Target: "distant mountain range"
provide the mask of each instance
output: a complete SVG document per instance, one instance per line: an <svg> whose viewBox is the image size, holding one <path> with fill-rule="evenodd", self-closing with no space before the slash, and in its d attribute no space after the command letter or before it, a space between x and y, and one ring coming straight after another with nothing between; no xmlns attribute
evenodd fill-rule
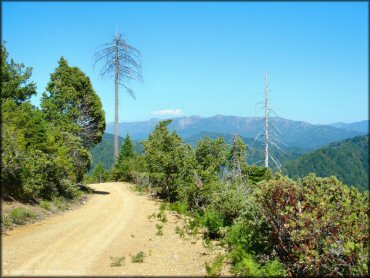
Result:
<svg viewBox="0 0 370 278"><path fill-rule="evenodd" d="M276 117L271 118L272 125L280 132L279 138L288 146L293 147L304 148L308 150L313 150L333 142L339 141L359 135L363 135L367 133L364 129L360 129L364 124L359 124L358 130L347 129L352 125L347 123L345 128L339 128L332 125L314 125L306 122L290 120ZM205 117L195 116L174 118L169 128L172 130L176 130L178 134L184 138L189 138L203 132L232 135L235 131L239 135L246 138L255 138L264 128L264 117L244 117L217 115L212 117ZM153 130L160 119L151 119L151 120L139 122L123 122L119 124L120 136L125 136L128 132L134 140L139 140L146 139ZM114 134L114 123L108 123L106 130L107 133ZM352 127L357 128L356 122ZM342 125L337 123L336 125Z"/></svg>
<svg viewBox="0 0 370 278"><path fill-rule="evenodd" d="M366 133L367 135L369 132L369 120L365 120L363 121L356 122L350 123L345 123L339 122L331 124L329 125L338 128L349 130L352 130Z"/></svg>
<svg viewBox="0 0 370 278"><path fill-rule="evenodd" d="M346 184L355 186L356 187L363 191L368 190L369 182L369 135L365 136L359 136L336 143L332 143L325 147L304 155L294 160L287 162L283 169L283 173L292 178L298 178L303 177L311 173L316 173L317 176L324 177L335 176Z"/></svg>

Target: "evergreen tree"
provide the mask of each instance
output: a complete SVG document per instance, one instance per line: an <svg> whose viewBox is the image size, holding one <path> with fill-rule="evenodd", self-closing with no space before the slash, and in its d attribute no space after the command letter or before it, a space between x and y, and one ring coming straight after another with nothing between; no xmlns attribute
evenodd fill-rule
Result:
<svg viewBox="0 0 370 278"><path fill-rule="evenodd" d="M104 182L108 180L108 175L109 175L107 171L104 167L104 165L100 163L101 164L98 164L94 170L93 174L91 178L91 182L96 182L100 183Z"/></svg>
<svg viewBox="0 0 370 278"><path fill-rule="evenodd" d="M59 64L54 73L51 74L51 79L47 87L47 91L43 95L41 105L46 115L46 119L60 126L65 131L71 132L81 138L83 143L84 147L89 148L100 142L106 126L105 119L105 114L102 108L102 104L100 99L93 88L89 78L78 68L69 66L67 60L62 57L59 61Z"/></svg>
<svg viewBox="0 0 370 278"><path fill-rule="evenodd" d="M118 158L115 164L112 173L113 180L114 179L118 181L131 181L132 179L132 175L136 165L136 161L137 155L136 151L134 147L134 144L129 135L128 133L121 145Z"/></svg>
<svg viewBox="0 0 370 278"><path fill-rule="evenodd" d="M133 158L137 155L136 151L134 147L134 144L129 134L127 134L120 148L120 150L119 155L117 160L117 164L119 164L125 160L126 160L129 158Z"/></svg>
<svg viewBox="0 0 370 278"><path fill-rule="evenodd" d="M42 198L50 199L56 196L61 196L72 198L76 196L78 190L76 183L81 181L91 161L90 153L83 143L83 138L72 128L76 126L79 120L90 121L89 117L73 117L68 112L74 108L75 100L72 93L79 94L89 86L85 84L73 87L67 84L76 84L77 75L65 75L57 80L53 80L59 87L60 91L56 91L55 95L63 95L68 91L70 98L65 97L65 110L62 109L62 100L58 104L51 95L44 103L45 111L39 109L31 104L29 99L35 92L36 85L29 81L31 74L31 68L26 68L21 64L17 64L12 60L8 63L8 54L4 45L2 45L2 76L1 81L2 91L1 98L3 122L2 127L3 131L1 140L2 162L1 181L3 193L22 200L26 200ZM90 108L99 115L99 105ZM81 108L83 114L87 111Z"/></svg>
<svg viewBox="0 0 370 278"><path fill-rule="evenodd" d="M221 137L213 140L206 136L205 138L199 141L196 147L195 152L195 157L199 168L198 172L202 181L206 183L217 179L219 176L223 167L225 167L227 162L227 155L228 149L225 140Z"/></svg>
<svg viewBox="0 0 370 278"><path fill-rule="evenodd" d="M194 169L195 164L190 147L184 144L181 137L175 132L170 133L168 126L173 120L167 120L159 122L154 131L149 135L149 139L143 142L144 144L144 154L146 162L148 166L149 176L151 183L156 187L159 194L171 201L176 199L182 187L186 186L192 178L192 169Z"/></svg>
<svg viewBox="0 0 370 278"><path fill-rule="evenodd" d="M29 81L32 74L32 67L26 67L21 63L17 63L11 58L9 62L9 54L4 43L2 43L1 48L1 100L3 101L7 99L10 99L14 101L18 104L23 102L29 100L31 96L36 94L36 83Z"/></svg>

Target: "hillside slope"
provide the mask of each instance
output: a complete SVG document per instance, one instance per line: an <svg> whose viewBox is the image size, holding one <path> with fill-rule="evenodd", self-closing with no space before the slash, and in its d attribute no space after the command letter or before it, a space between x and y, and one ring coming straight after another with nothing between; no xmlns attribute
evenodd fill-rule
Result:
<svg viewBox="0 0 370 278"><path fill-rule="evenodd" d="M320 177L336 176L346 184L355 186L361 190L367 190L369 181L369 135L365 136L358 136L341 142L329 144L330 145L303 156L295 160L288 162L283 168L283 173L288 175L293 178L303 177L312 172L316 173Z"/></svg>

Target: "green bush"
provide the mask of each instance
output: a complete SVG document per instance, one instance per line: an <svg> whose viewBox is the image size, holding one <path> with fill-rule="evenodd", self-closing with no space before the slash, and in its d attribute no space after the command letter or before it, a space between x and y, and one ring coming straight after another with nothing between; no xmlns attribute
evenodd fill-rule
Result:
<svg viewBox="0 0 370 278"><path fill-rule="evenodd" d="M204 213L205 208L213 203L213 201L220 192L225 188L225 184L220 181L213 181L209 183L203 183L198 180L198 183L193 183L186 187L182 188L179 194L179 198L182 202L187 203L190 210L197 210Z"/></svg>
<svg viewBox="0 0 370 278"><path fill-rule="evenodd" d="M258 197L265 216L272 228L274 247L281 261L289 266L290 272L294 275L325 276L325 275L366 276L368 272L367 264L369 235L368 231L369 199L368 193L361 193L357 189L348 187L333 177L329 178L318 178L314 175L309 175L302 180L295 182L285 177L279 177L262 184Z"/></svg>
<svg viewBox="0 0 370 278"><path fill-rule="evenodd" d="M133 264L134 263L143 263L144 261L145 256L146 256L144 252L142 251L138 252L135 256L131 256Z"/></svg>
<svg viewBox="0 0 370 278"><path fill-rule="evenodd" d="M287 275L284 265L276 259L272 261L268 261L267 263L263 264L258 263L256 259L255 259L253 255L245 252L236 264L232 268L233 273L238 276L255 277L266 277L264 276L273 277L282 277Z"/></svg>
<svg viewBox="0 0 370 278"><path fill-rule="evenodd" d="M69 199L75 199L81 196L82 194L82 192L80 191L78 186L70 180L68 179L62 179L60 183L60 192L62 192L62 195Z"/></svg>
<svg viewBox="0 0 370 278"><path fill-rule="evenodd" d="M153 190L161 197L169 201L173 202L178 200L179 192L191 182L192 178L192 171L194 164L193 153L189 146L185 145L182 141L181 137L175 132L170 133L168 126L172 120L160 121L154 131L149 135L149 139L143 142L144 146L144 155L146 164L148 168L149 178L150 182L153 186Z"/></svg>
<svg viewBox="0 0 370 278"><path fill-rule="evenodd" d="M118 267L122 266L125 262L125 257L121 256L123 257L110 257L111 261L111 262L110 266L113 267Z"/></svg>
<svg viewBox="0 0 370 278"><path fill-rule="evenodd" d="M180 201L176 201L175 203L170 203L169 205L169 209L183 215L188 215L189 213L189 208L187 204Z"/></svg>
<svg viewBox="0 0 370 278"><path fill-rule="evenodd" d="M220 254L219 253L212 264L210 264L206 262L205 264L207 275L207 276L212 277L214 277L219 276L223 266L223 262L225 258L225 255Z"/></svg>
<svg viewBox="0 0 370 278"><path fill-rule="evenodd" d="M162 236L163 234L163 225L159 224L156 224L156 228L157 230L156 235Z"/></svg>
<svg viewBox="0 0 370 278"><path fill-rule="evenodd" d="M164 223L167 223L168 220L167 219L165 212L161 210L157 215L157 217L159 220L160 221Z"/></svg>
<svg viewBox="0 0 370 278"><path fill-rule="evenodd" d="M235 189L231 188L230 189L224 190L219 194L214 202L215 209L221 214L224 220L226 226L228 226L232 224L234 220L240 216L242 211L244 211L246 207L246 198L239 192Z"/></svg>
<svg viewBox="0 0 370 278"><path fill-rule="evenodd" d="M36 213L28 209L21 207L19 207L12 210L11 211L8 217L9 217L10 221L15 224L23 224L27 222L27 221L31 219L35 219L37 217Z"/></svg>
<svg viewBox="0 0 370 278"><path fill-rule="evenodd" d="M209 238L214 239L219 237L219 232L220 228L224 226L224 221L220 213L216 211L216 210L212 208L208 208L204 214L203 218L204 224L207 229L208 230L207 235Z"/></svg>
<svg viewBox="0 0 370 278"><path fill-rule="evenodd" d="M39 206L44 209L46 210L50 210L51 209L51 205L49 201L44 200L40 202Z"/></svg>

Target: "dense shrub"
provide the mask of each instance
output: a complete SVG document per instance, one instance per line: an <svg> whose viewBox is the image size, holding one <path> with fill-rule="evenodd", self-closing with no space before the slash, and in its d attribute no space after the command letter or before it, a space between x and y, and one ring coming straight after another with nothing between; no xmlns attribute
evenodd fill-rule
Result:
<svg viewBox="0 0 370 278"><path fill-rule="evenodd" d="M219 234L220 228L224 226L224 221L221 214L219 212L212 208L208 208L204 214L203 218L204 224L207 229L208 230L207 235L209 238L214 239L219 237Z"/></svg>
<svg viewBox="0 0 370 278"><path fill-rule="evenodd" d="M257 262L253 255L245 252L233 268L233 272L238 276L255 277L281 277L286 275L287 273L283 264L276 259L275 259L264 264Z"/></svg>
<svg viewBox="0 0 370 278"><path fill-rule="evenodd" d="M179 199L187 204L192 211L197 211L204 212L206 207L210 205L219 193L225 186L221 181L213 181L215 182L205 183L206 184L196 182L192 183L191 182L188 186L184 186L179 189Z"/></svg>
<svg viewBox="0 0 370 278"><path fill-rule="evenodd" d="M213 201L215 208L222 216L226 225L232 225L233 221L239 217L246 207L246 197L240 192L234 188L227 188L222 190L219 194L215 195L214 201Z"/></svg>
<svg viewBox="0 0 370 278"><path fill-rule="evenodd" d="M181 137L174 132L170 133L167 126L171 123L171 120L166 120L159 123L153 132L149 135L149 139L143 142L144 146L144 155L148 168L149 178L154 190L163 198L165 198L170 201L176 201L181 187L184 187L191 183L193 177L192 170L194 167L194 161L192 151L189 146L185 145L182 141Z"/></svg>
<svg viewBox="0 0 370 278"><path fill-rule="evenodd" d="M272 233L276 251L282 262L289 266L289 271L294 275L308 275L312 276L323 275L366 275L368 271L367 266L368 252L368 217L369 213L368 202L368 193L360 193L356 188L349 188L334 178L318 178L314 175L310 175L299 182L295 182L285 177L280 177L263 184L259 193L259 201L263 208L263 212L267 220L273 229Z"/></svg>

